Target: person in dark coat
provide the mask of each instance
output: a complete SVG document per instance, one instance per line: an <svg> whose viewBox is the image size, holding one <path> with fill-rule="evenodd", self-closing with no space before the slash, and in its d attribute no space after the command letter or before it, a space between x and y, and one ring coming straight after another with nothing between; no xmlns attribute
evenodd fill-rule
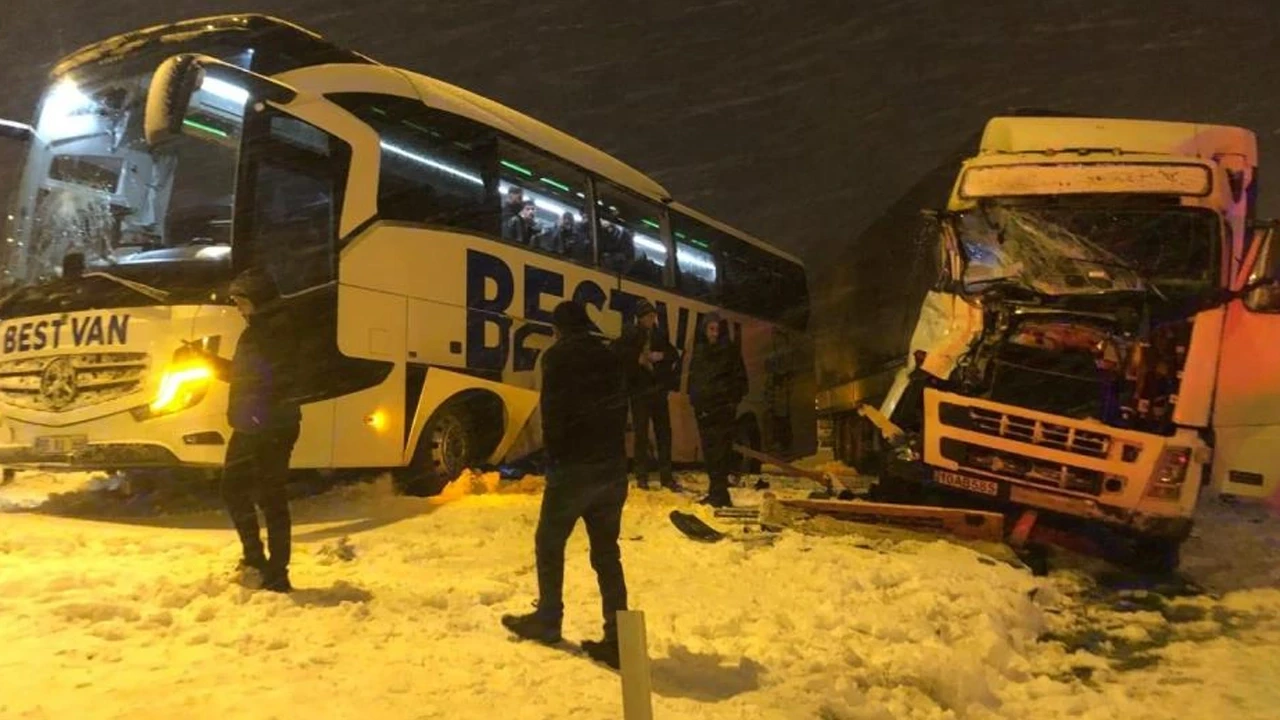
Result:
<svg viewBox="0 0 1280 720"><path fill-rule="evenodd" d="M710 485L708 494L699 502L717 507L731 506L728 480L732 468L733 446L738 406L748 391L747 376L740 349L730 338L726 322L713 312L705 318L703 331L695 348L690 368L689 394L695 413Z"/></svg>
<svg viewBox="0 0 1280 720"><path fill-rule="evenodd" d="M649 445L650 425L653 429L661 486L676 491L682 490L674 478L672 463L672 434L668 395L679 385L679 356L667 337L658 326L657 311L648 300L642 299L636 305L636 324L627 327L613 345L626 369L630 402L638 489L649 489L648 476L652 463Z"/></svg>
<svg viewBox="0 0 1280 720"><path fill-rule="evenodd" d="M625 436L626 412L625 375L615 355L590 334L591 326L584 305L566 300L552 311L556 342L543 354L541 404L544 445L549 464L535 539L535 550L539 595L535 612L523 615L503 615L502 624L518 636L553 645L561 640L565 546L578 520L583 519L589 540L591 564L597 576L604 620L604 637L600 642L584 641L581 646L591 657L618 668L617 612L627 609L627 591L618 543L622 512L627 495Z"/></svg>
<svg viewBox="0 0 1280 720"><path fill-rule="evenodd" d="M290 457L300 429L301 411L298 403L291 395L291 377L298 359L296 326L273 305L280 295L273 279L266 272L252 269L235 278L228 293L247 322L230 361L212 354L191 343L187 346L211 363L215 376L229 384L227 419L233 431L227 449L220 491L243 547L240 569L253 568L262 575L264 589L285 593L292 590L288 574L291 552L291 520L286 489ZM264 552L255 506L261 508L265 518L270 556Z"/></svg>

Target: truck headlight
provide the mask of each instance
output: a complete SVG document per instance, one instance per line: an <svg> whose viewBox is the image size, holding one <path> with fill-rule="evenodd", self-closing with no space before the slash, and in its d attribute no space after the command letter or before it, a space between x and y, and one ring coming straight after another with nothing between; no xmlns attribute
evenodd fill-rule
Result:
<svg viewBox="0 0 1280 720"><path fill-rule="evenodd" d="M1147 494L1150 497L1169 500L1176 500L1180 498L1187 475L1191 460L1191 449L1184 447L1167 447L1163 451L1156 466L1154 477L1148 487Z"/></svg>

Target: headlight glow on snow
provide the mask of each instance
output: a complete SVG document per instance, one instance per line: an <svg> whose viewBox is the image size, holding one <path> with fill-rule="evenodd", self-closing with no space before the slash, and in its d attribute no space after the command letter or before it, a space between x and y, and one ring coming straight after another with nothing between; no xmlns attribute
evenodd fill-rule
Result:
<svg viewBox="0 0 1280 720"><path fill-rule="evenodd" d="M155 414L171 413L190 407L202 399L213 377L212 369L206 364L196 361L168 368L162 377L157 395L150 405L150 410Z"/></svg>

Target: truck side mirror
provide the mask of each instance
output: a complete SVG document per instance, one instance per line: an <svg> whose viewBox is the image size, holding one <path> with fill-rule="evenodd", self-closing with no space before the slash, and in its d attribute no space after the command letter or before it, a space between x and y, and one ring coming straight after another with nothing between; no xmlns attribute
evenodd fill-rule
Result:
<svg viewBox="0 0 1280 720"><path fill-rule="evenodd" d="M1259 244L1256 259L1247 280L1238 292L1246 307L1253 312L1262 313L1280 313L1280 248L1276 240L1276 223L1266 223L1251 229L1253 237L1252 241Z"/></svg>
<svg viewBox="0 0 1280 720"><path fill-rule="evenodd" d="M21 142L26 142L32 140L35 136L35 132L32 126L19 122L2 119L0 119L0 137Z"/></svg>

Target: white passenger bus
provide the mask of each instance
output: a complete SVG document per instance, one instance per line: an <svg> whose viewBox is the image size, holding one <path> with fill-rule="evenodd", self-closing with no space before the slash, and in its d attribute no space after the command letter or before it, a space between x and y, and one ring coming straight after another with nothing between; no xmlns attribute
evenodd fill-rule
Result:
<svg viewBox="0 0 1280 720"><path fill-rule="evenodd" d="M232 353L242 324L224 292L232 274L251 266L267 268L279 282L286 307L308 330L297 384L306 390L302 433L291 462L295 468L401 468L403 476L438 484L464 467L502 462L537 450L537 360L551 341L550 310L565 297L583 301L602 336L616 336L641 297L657 306L661 325L684 355L679 390L671 395L675 461L699 461L696 427L685 390L700 319L713 309L728 317L749 369L750 392L740 409L739 441L788 457L808 454L815 446L814 389L804 267L798 259L678 203L655 181L595 148L488 99L431 78L378 64L282 21L260 16L228 16L143 30L81 50L56 66L32 127L9 122L4 133L31 144L4 250L8 293L0 304L0 465L87 468L177 467L218 468L224 457L226 388L180 348L195 339L225 357Z"/></svg>

